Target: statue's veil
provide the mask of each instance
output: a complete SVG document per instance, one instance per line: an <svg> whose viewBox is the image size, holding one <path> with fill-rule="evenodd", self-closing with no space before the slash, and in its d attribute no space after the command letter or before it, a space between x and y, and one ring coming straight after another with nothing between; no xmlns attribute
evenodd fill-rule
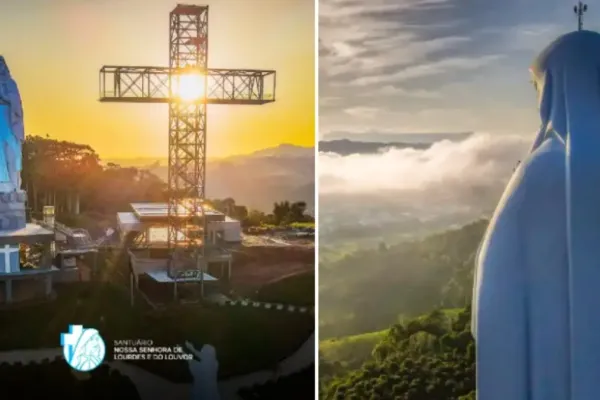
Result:
<svg viewBox="0 0 600 400"><path fill-rule="evenodd" d="M562 141L565 145L567 228L569 302L572 386L581 390L580 394L591 393L594 388L584 387L598 380L592 376L600 371L600 359L590 365L589 348L597 345L597 337L600 326L600 297L597 293L600 286L600 34L589 31L577 31L559 37L542 52L530 69L538 92L538 98L542 125L532 148L532 153L547 139L552 138ZM574 398L581 398L573 392Z"/></svg>

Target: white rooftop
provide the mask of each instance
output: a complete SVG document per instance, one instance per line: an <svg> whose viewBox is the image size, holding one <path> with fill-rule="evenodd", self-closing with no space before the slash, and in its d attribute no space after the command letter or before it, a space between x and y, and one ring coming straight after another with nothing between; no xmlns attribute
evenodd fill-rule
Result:
<svg viewBox="0 0 600 400"><path fill-rule="evenodd" d="M16 237L31 236L50 235L54 235L54 232L37 224L28 223L24 228L16 230L0 231L0 237Z"/></svg>
<svg viewBox="0 0 600 400"><path fill-rule="evenodd" d="M137 224L139 221L138 217L132 212L117 212L117 217L119 221L120 222L124 224Z"/></svg>
<svg viewBox="0 0 600 400"><path fill-rule="evenodd" d="M131 206L135 214L141 218L148 217L168 217L168 203L131 203ZM224 215L220 212L212 209L204 208L204 215ZM184 214L188 211L184 207L180 207L179 212L180 214Z"/></svg>
<svg viewBox="0 0 600 400"><path fill-rule="evenodd" d="M188 274L188 276L178 277L177 282L200 282L202 279L202 274L204 275L203 280L206 281L216 281L218 279L206 273L203 273L198 270L191 270L184 272ZM157 270L155 271L149 271L145 273L156 281L162 283L172 283L176 281L171 278L166 270Z"/></svg>

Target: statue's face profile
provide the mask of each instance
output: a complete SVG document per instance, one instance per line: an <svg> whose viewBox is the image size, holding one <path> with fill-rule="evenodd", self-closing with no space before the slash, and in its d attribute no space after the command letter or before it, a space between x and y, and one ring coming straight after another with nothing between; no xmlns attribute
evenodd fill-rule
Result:
<svg viewBox="0 0 600 400"><path fill-rule="evenodd" d="M533 86L538 100L538 105L539 107L540 98L541 94L538 82L538 79L533 71L533 70L531 67L529 70L531 78L530 77L530 82Z"/></svg>

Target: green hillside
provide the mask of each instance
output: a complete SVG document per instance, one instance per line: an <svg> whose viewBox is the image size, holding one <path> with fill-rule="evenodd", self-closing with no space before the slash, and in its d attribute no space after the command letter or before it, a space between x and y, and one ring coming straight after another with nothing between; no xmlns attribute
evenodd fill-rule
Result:
<svg viewBox="0 0 600 400"><path fill-rule="evenodd" d="M463 227L436 234L421 240L389 247L381 246L375 250L359 250L330 263L320 277L320 321L322 340L320 346L320 400L355 399L450 400L469 400L475 398L475 350L470 328L470 304L473 280L474 257L488 222L481 220Z"/></svg>
<svg viewBox="0 0 600 400"><path fill-rule="evenodd" d="M465 400L474 399L475 383L475 357L474 344L469 327L470 319L470 310L466 308L448 313L437 310L429 314L406 322L393 325L385 336L374 348L372 357L359 368L351 371L338 370L321 355L320 360L320 396L321 400L401 399L406 400L429 400L433 399L456 400Z"/></svg>
<svg viewBox="0 0 600 400"><path fill-rule="evenodd" d="M383 330L338 338L327 339L320 341L319 347L322 360L334 366L337 371L355 369L360 367L365 362L371 359L374 350L380 342L384 341L390 332L390 329ZM440 311L448 318L448 323L447 327L458 318L463 309L445 309ZM422 316L415 319L417 321L422 320L428 316Z"/></svg>
<svg viewBox="0 0 600 400"><path fill-rule="evenodd" d="M387 328L390 323L418 316L440 307L449 308L464 307L470 302L474 256L487 224L487 220L481 220L457 229L439 233L418 241L390 246L382 245L372 250L358 250L334 261L320 260L319 293L320 314L320 334L322 339L377 331Z"/></svg>

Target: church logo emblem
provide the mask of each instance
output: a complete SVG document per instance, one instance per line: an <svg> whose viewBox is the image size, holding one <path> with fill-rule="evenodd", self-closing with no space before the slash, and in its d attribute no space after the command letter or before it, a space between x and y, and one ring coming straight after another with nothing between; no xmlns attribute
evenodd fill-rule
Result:
<svg viewBox="0 0 600 400"><path fill-rule="evenodd" d="M99 333L96 329L85 328L81 325L70 325L68 333L61 333L61 345L63 348L63 352L65 359L69 365L74 369L81 372L87 372L93 370L103 363L105 357L106 349L104 341Z"/></svg>

